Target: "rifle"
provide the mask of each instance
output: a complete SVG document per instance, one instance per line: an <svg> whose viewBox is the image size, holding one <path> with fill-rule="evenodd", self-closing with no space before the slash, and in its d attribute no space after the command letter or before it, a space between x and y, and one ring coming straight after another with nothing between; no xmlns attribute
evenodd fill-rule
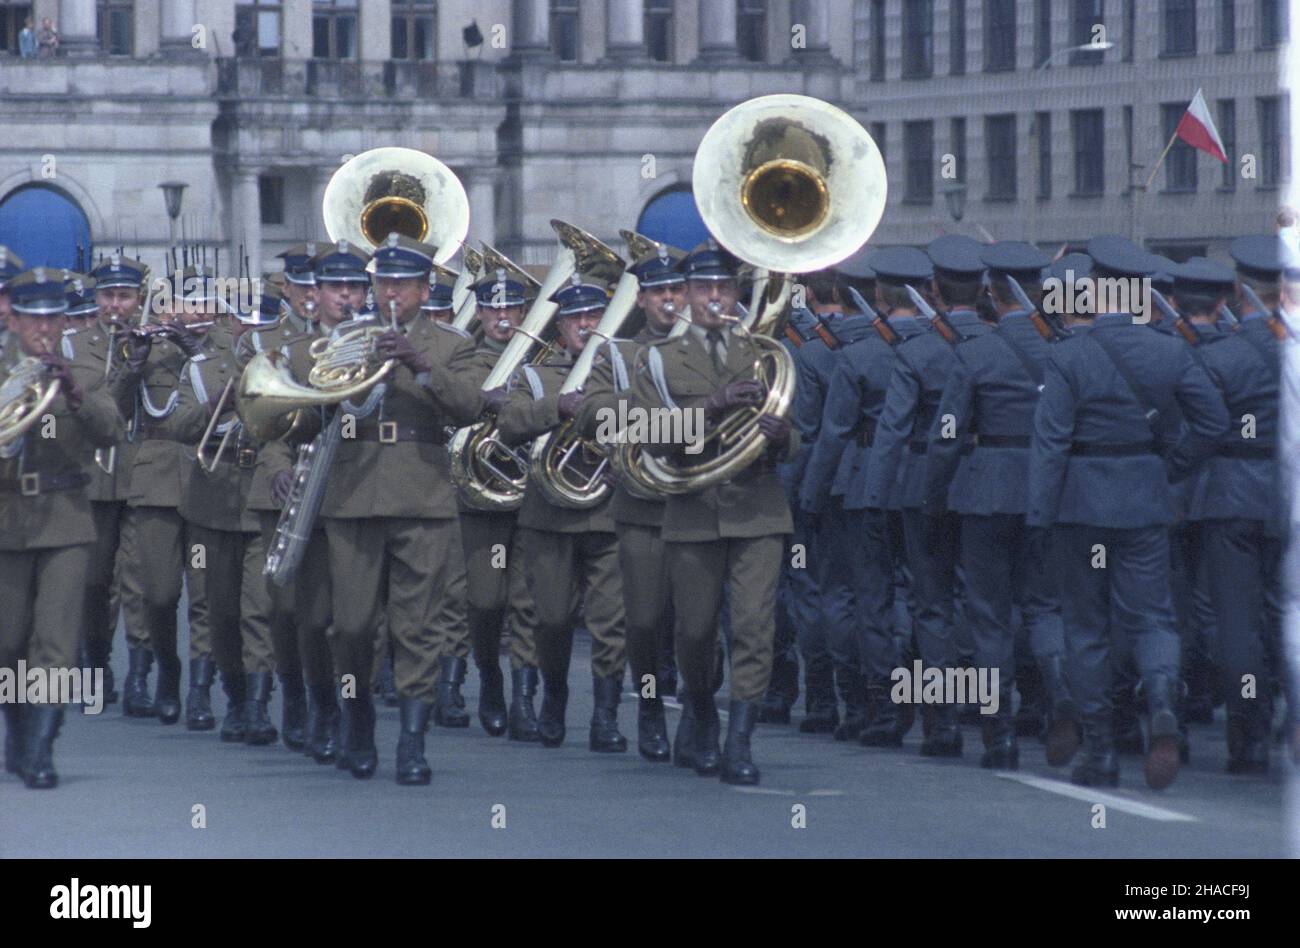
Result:
<svg viewBox="0 0 1300 948"><path fill-rule="evenodd" d="M1174 327L1189 345L1197 347L1200 343L1200 338L1195 328L1178 312L1171 306L1162 293L1153 287L1150 291L1152 300L1160 310L1164 319L1170 319Z"/></svg>
<svg viewBox="0 0 1300 948"><path fill-rule="evenodd" d="M845 289L854 307L863 315L871 317L872 321L871 325L880 336L885 343L892 347L897 345L902 341L893 328L889 326L887 321L882 317L870 306L856 289L846 285Z"/></svg>
<svg viewBox="0 0 1300 948"><path fill-rule="evenodd" d="M931 321L932 326L949 345L955 345L963 339L943 314L937 311L910 285L904 285L913 303L920 312Z"/></svg>
<svg viewBox="0 0 1300 948"><path fill-rule="evenodd" d="M1290 332L1286 325L1279 319L1276 314L1263 304L1255 291L1248 284L1240 283L1240 287L1248 302L1257 310L1268 315L1268 325L1276 339L1280 342L1286 342L1290 336Z"/></svg>
<svg viewBox="0 0 1300 948"><path fill-rule="evenodd" d="M1005 278L1012 293L1016 298L1019 305L1026 310L1031 322L1043 338L1048 342L1057 341L1068 337L1072 334L1060 321L1058 316L1041 312L1031 301L1017 280L1009 274L1005 274Z"/></svg>
<svg viewBox="0 0 1300 948"><path fill-rule="evenodd" d="M814 332L829 349L834 350L838 348L840 344L839 340L819 318L814 328Z"/></svg>

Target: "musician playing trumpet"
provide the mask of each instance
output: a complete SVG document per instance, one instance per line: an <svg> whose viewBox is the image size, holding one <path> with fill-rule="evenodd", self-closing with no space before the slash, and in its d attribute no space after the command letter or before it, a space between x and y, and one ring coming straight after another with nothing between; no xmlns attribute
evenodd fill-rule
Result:
<svg viewBox="0 0 1300 948"><path fill-rule="evenodd" d="M26 661L28 669L72 669L77 666L79 641L83 625L84 588L95 532L83 467L96 447L109 447L124 435L124 423L93 361L64 359L58 349L65 322L66 301L61 271L37 267L9 283L13 310L8 320L12 338L0 359L0 457L0 601L5 607L0 629L0 664L25 688L26 676L18 674L18 661ZM51 750L63 716L63 705L48 693L44 698L0 702L6 728L4 755L6 771L19 774L29 788L53 788L58 781ZM20 433L13 414L21 403L35 416L33 425ZM36 412L53 382L59 385L54 398ZM35 404L26 403L33 385L44 394Z"/></svg>
<svg viewBox="0 0 1300 948"><path fill-rule="evenodd" d="M751 760L750 739L771 672L777 585L786 536L793 529L790 511L775 469L777 461L790 459L797 448L797 436L783 417L768 413L757 420L758 428L771 444L762 457L732 480L697 491L670 495L665 504L662 531L670 588L691 593L674 599L676 649L686 708L677 738L679 756L702 776L720 774L724 783L757 784L760 773ZM743 332L737 332L738 260L711 240L694 249L682 263L692 324L685 334L649 346L638 359L633 384L639 405L702 411L709 429L736 409L761 405L766 393L754 377L755 349ZM719 751L720 721L713 697L714 662L724 584L730 591L732 637L729 728L724 751ZM654 456L682 456L686 444L648 444L644 449Z"/></svg>

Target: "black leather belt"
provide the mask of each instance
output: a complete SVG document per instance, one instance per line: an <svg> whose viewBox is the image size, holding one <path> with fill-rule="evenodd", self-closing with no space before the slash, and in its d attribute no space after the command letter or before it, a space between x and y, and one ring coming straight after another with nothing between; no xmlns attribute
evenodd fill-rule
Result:
<svg viewBox="0 0 1300 948"><path fill-rule="evenodd" d="M1215 452L1217 456L1236 459L1272 459L1275 455L1275 447L1272 443L1250 444L1239 443L1219 446Z"/></svg>
<svg viewBox="0 0 1300 948"><path fill-rule="evenodd" d="M994 435L978 434L976 443L978 447L1000 448L1029 448L1032 440L1030 436L1000 435Z"/></svg>
<svg viewBox="0 0 1300 948"><path fill-rule="evenodd" d="M1158 454L1158 446L1153 440L1143 442L1073 442L1070 449L1071 456L1106 457L1117 457L1136 456L1148 454Z"/></svg>
<svg viewBox="0 0 1300 948"><path fill-rule="evenodd" d="M75 469L71 470L48 472L27 472L16 480L0 479L0 493L17 493L23 496L36 496L45 493L74 490L87 486L88 480L84 472Z"/></svg>
<svg viewBox="0 0 1300 948"><path fill-rule="evenodd" d="M447 436L445 426L422 424L405 424L394 421L379 422L378 427L366 427L356 431L354 440L389 444L401 442L414 442L436 444L447 444Z"/></svg>

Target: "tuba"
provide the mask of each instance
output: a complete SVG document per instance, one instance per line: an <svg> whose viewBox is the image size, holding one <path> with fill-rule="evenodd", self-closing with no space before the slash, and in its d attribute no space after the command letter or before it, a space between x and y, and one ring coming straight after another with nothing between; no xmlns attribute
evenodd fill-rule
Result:
<svg viewBox="0 0 1300 948"><path fill-rule="evenodd" d="M560 252L537 292L537 297L481 387L484 392L499 387L508 382L536 344L546 345L542 334L552 322L558 306L549 299L575 272L592 273L612 279L621 274L623 263L615 253L590 234L562 221L551 220L561 244ZM458 430L450 441L451 475L466 503L479 510L514 510L521 504L529 470L527 453L501 442L494 419L489 418L472 426Z"/></svg>
<svg viewBox="0 0 1300 948"><path fill-rule="evenodd" d="M25 357L16 364L0 387L0 448L16 441L40 420L59 393L61 386L60 380L48 378L46 364L37 357Z"/></svg>
<svg viewBox="0 0 1300 948"><path fill-rule="evenodd" d="M467 236L470 206L462 183L444 163L421 151L398 147L379 147L354 156L336 171L326 186L322 209L326 231L332 241L345 240L372 253L392 232L438 247L434 263L443 264L452 257Z"/></svg>
<svg viewBox="0 0 1300 948"><path fill-rule="evenodd" d="M754 98L728 111L709 129L696 152L693 169L693 193L703 220L718 242L754 268L752 301L746 318L735 322L738 334L755 349L754 376L767 391L763 404L736 409L708 433L706 448L699 461L654 457L632 445L620 445L617 465L634 484L651 485L666 494L689 493L732 479L761 456L768 444L755 422L763 414L787 415L792 405L795 380L793 361L776 338L790 296L791 275L832 267L858 250L870 237L880 221L886 202L886 173L879 149L867 131L847 113L821 100L800 95L780 94Z"/></svg>

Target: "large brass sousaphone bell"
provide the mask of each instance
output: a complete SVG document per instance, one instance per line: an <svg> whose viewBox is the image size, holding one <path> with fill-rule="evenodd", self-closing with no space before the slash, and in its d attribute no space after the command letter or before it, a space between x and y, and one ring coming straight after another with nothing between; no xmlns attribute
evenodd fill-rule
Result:
<svg viewBox="0 0 1300 948"><path fill-rule="evenodd" d="M444 163L421 151L399 147L380 147L353 157L335 172L325 190L323 205L324 224L331 241L344 240L371 252L393 232L436 246L435 263L443 264L456 253L468 232L469 202L460 180Z"/></svg>

